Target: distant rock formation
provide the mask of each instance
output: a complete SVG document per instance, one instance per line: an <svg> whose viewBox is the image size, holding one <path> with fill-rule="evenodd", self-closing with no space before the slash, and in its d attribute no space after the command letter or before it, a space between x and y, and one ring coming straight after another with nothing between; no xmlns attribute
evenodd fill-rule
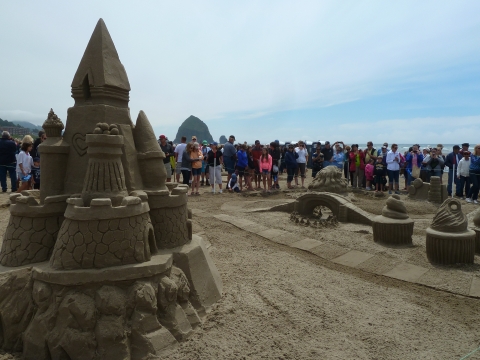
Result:
<svg viewBox="0 0 480 360"><path fill-rule="evenodd" d="M219 144L225 144L228 140L225 135L221 135L223 136L220 136L219 140Z"/></svg>
<svg viewBox="0 0 480 360"><path fill-rule="evenodd" d="M197 136L198 143L206 140L210 143L213 143L213 138L209 131L208 126L201 120L195 116L191 115L181 124L178 130L175 138L173 143L181 143L181 136L186 136L188 141L190 141L192 136Z"/></svg>

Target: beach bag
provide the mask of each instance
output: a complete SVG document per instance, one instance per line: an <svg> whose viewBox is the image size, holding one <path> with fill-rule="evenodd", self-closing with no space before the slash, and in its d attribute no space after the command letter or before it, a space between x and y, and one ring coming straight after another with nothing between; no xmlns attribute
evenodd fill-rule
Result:
<svg viewBox="0 0 480 360"><path fill-rule="evenodd" d="M420 173L421 169L415 164L413 164L412 167L411 176L414 178L418 178L420 177Z"/></svg>

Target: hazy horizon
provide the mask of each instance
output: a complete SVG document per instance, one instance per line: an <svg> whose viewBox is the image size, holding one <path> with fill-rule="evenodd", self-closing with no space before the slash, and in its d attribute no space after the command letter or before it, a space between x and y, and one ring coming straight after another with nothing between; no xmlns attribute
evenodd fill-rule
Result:
<svg viewBox="0 0 480 360"><path fill-rule="evenodd" d="M234 133L238 140L251 142L258 138L265 142L277 139L288 141L295 139L355 142L442 143L480 142L480 65L478 61L480 53L480 1L455 2L409 1L398 3L376 1L274 1L233 3L216 1L171 3L148 1L129 3L84 1L81 5L59 1L3 4L0 16L3 26L0 100L0 118L12 121L28 121L41 126L51 107L65 123L67 109L74 105L70 93L70 84L98 19L104 19L131 83L130 103L131 117L134 122L140 110L145 111L157 135L161 133L173 139L181 123L192 114L206 122L214 139Z"/></svg>

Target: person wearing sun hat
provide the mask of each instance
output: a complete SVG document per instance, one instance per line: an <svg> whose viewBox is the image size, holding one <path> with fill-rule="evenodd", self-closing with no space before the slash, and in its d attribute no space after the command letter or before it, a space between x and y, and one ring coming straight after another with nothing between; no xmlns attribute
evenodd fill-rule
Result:
<svg viewBox="0 0 480 360"><path fill-rule="evenodd" d="M207 156L208 152L212 149L207 145L209 145L207 140L203 140L202 143L202 149L203 159L202 163L201 182L200 186L204 186L204 185L208 186L210 185L209 180L209 166L207 160Z"/></svg>

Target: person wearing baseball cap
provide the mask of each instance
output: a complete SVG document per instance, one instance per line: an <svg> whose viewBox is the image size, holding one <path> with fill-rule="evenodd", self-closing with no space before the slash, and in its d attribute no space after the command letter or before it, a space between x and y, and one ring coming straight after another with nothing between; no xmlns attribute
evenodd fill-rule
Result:
<svg viewBox="0 0 480 360"><path fill-rule="evenodd" d="M171 164L170 161L170 157L174 154L172 145L170 145L167 141L167 137L163 134L159 136L159 143L161 150L165 153L165 157L163 161L164 165L167 175L167 182L171 182L172 170Z"/></svg>

